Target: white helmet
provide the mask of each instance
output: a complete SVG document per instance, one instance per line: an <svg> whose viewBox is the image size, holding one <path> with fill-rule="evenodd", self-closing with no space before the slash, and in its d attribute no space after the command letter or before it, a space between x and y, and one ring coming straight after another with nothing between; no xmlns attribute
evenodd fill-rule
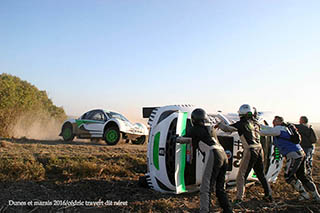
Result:
<svg viewBox="0 0 320 213"><path fill-rule="evenodd" d="M242 104L244 105L241 105L238 111L238 113L240 117L245 116L252 116L253 114L253 110L251 106L247 104Z"/></svg>

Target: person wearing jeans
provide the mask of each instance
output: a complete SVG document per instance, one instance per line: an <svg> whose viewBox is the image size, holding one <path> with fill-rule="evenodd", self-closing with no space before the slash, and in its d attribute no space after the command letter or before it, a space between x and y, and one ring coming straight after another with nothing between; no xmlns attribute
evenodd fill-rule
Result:
<svg viewBox="0 0 320 213"><path fill-rule="evenodd" d="M313 156L315 149L315 144L317 141L317 137L311 125L308 125L308 118L305 116L301 116L299 122L299 124L295 126L298 130L301 136L301 146L303 149L306 155L306 164L307 174L311 179L312 177L312 164Z"/></svg>
<svg viewBox="0 0 320 213"><path fill-rule="evenodd" d="M260 134L264 136L274 136L274 145L278 148L280 153L286 158L285 173L285 179L288 184L292 185L294 189L300 193L299 200L304 200L311 199L307 191L311 194L313 199L318 202L320 201L320 197L316 187L313 181L310 177L306 175L306 168L305 170L306 163L305 158L305 154L301 146L291 141L290 132L282 117L276 115L273 121L274 127L262 126Z"/></svg>

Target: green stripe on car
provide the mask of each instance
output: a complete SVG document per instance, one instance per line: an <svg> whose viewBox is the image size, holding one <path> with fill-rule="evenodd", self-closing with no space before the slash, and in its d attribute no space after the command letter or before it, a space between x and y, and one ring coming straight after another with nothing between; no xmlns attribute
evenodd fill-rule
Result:
<svg viewBox="0 0 320 213"><path fill-rule="evenodd" d="M93 123L105 123L102 121L88 120L76 120L76 123L79 128L82 124Z"/></svg>
<svg viewBox="0 0 320 213"><path fill-rule="evenodd" d="M159 170L159 146L160 136L160 132L156 133L156 134L154 138L153 153L153 163L156 169Z"/></svg>
<svg viewBox="0 0 320 213"><path fill-rule="evenodd" d="M186 192L185 181L184 173L186 164L186 144L181 144L181 153L180 157L181 167L179 175L181 187L181 192ZM187 112L183 112L181 126L182 124L181 131L181 136L184 136L186 134L186 130L187 118L188 114Z"/></svg>

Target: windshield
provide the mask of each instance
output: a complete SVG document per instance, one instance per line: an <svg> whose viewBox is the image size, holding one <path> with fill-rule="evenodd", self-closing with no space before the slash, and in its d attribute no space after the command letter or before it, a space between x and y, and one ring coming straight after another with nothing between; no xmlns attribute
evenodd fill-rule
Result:
<svg viewBox="0 0 320 213"><path fill-rule="evenodd" d="M111 118L120 119L120 120L129 122L129 120L122 115L118 113L114 112L106 112L107 115Z"/></svg>

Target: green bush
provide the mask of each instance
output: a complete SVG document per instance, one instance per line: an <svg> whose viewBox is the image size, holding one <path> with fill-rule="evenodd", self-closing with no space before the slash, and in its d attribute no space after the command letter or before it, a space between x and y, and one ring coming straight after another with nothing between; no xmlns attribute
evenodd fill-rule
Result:
<svg viewBox="0 0 320 213"><path fill-rule="evenodd" d="M4 73L0 75L0 136L4 137L8 137L13 136L11 131L10 131L14 124L22 117L26 117L28 114L31 121L32 115L37 115L37 122L45 122L49 119L55 119L59 121L62 121L66 119L66 115L62 107L58 107L53 104L52 100L48 98L46 91L41 91L26 81L24 81L17 77ZM27 118L24 122L24 126L26 127L30 124Z"/></svg>

